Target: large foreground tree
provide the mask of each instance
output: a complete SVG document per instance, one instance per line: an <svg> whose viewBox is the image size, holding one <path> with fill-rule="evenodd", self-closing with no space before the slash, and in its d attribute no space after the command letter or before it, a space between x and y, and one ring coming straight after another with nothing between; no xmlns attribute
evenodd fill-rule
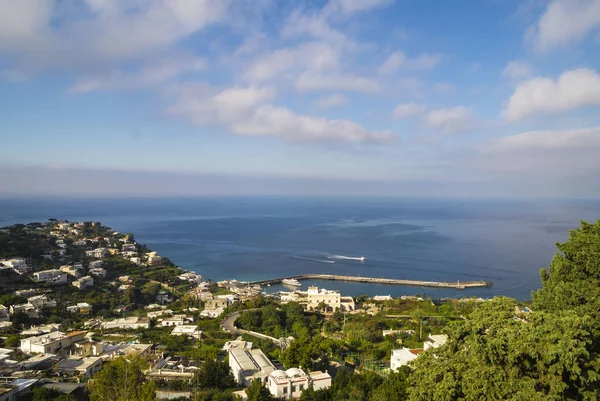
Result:
<svg viewBox="0 0 600 401"><path fill-rule="evenodd" d="M548 269L541 270L542 288L533 294L533 314L517 315L515 311L516 301L506 298L497 298L476 308L468 319L448 328L449 340L445 346L427 351L415 361L408 398L414 400L596 400L600 398L600 359L598 354L600 326L600 222L593 224L583 223L579 229L572 231L567 242L557 245L558 251Z"/></svg>

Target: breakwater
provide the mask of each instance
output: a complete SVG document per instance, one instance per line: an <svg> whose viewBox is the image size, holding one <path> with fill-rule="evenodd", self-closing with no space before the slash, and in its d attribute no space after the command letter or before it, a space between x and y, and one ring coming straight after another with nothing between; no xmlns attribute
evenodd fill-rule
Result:
<svg viewBox="0 0 600 401"><path fill-rule="evenodd" d="M493 283L486 281L466 281L446 282L432 281L410 280L387 278L380 278L342 275L324 274L304 274L291 276L250 282L251 285L259 285L280 284L284 279L309 280L331 280L357 282L365 283L399 285L442 288L462 289L478 287L489 287Z"/></svg>

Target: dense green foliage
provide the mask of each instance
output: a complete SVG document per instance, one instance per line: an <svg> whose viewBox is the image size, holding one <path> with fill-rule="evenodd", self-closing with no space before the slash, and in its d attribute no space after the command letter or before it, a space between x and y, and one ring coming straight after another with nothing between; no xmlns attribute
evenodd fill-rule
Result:
<svg viewBox="0 0 600 401"><path fill-rule="evenodd" d="M31 401L76 401L75 397L69 394L63 394L56 390L50 388L42 387L33 388Z"/></svg>
<svg viewBox="0 0 600 401"><path fill-rule="evenodd" d="M94 375L93 379L88 385L90 392L90 401L150 401L155 399L155 386L154 382L145 380L143 370L147 368L147 362L139 357L120 357L104 365L102 370Z"/></svg>
<svg viewBox="0 0 600 401"><path fill-rule="evenodd" d="M235 380L226 362L216 361L212 359L207 359L200 367L197 371L195 377L195 382L201 389L227 389L235 386Z"/></svg>
<svg viewBox="0 0 600 401"><path fill-rule="evenodd" d="M506 298L497 298L476 308L465 321L453 325L448 329L449 339L448 345L426 352L415 361L409 392L410 400L479 400L483 399L556 400L570 399L595 400L600 397L600 360L598 353L600 263L600 222L593 224L582 223L581 228L572 231L568 242L556 245L561 252L555 256L548 271L541 271L543 288L533 294L534 313L519 315L515 313L516 301Z"/></svg>
<svg viewBox="0 0 600 401"><path fill-rule="evenodd" d="M271 395L269 390L261 384L260 380L254 379L248 388L245 389L248 401L270 401L275 399Z"/></svg>

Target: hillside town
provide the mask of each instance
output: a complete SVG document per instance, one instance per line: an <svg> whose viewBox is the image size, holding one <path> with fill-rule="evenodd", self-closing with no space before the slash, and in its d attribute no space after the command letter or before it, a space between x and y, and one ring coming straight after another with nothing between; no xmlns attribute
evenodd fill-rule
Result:
<svg viewBox="0 0 600 401"><path fill-rule="evenodd" d="M312 285L305 291L296 288L267 294L260 286L233 280L213 282L194 272L181 269L165 258L135 240L134 235L115 232L97 222L69 222L52 219L47 222L14 225L0 229L0 324L3 346L0 350L0 372L5 381L0 390L0 400L26 399L41 390L87 400L95 379L104 368L119 359L137 358L143 361L141 373L145 383L152 383L154 397L190 399L208 390L197 385L213 362L224 364L232 381L221 389L231 399L247 400L254 385L274 399L299 399L306 390L310 393L329 388L340 371L369 372L383 378L402 369L429 349L445 345L448 336L440 333L448 322L457 319L483 299L445 300L433 301L416 296L395 299L386 295L355 298ZM532 312L516 307L515 316Z"/></svg>

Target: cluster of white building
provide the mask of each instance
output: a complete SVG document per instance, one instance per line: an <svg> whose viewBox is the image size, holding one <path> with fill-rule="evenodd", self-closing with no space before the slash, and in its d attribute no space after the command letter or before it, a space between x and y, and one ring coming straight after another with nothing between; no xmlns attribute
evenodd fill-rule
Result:
<svg viewBox="0 0 600 401"><path fill-rule="evenodd" d="M38 318L43 308L53 308L57 306L56 301L49 298L45 295L35 295L27 298L27 302L23 304L19 304L11 305L9 309L9 313L5 313L6 307L0 304L0 321L2 316L6 314L6 320L9 321L9 315L24 314L31 318Z"/></svg>
<svg viewBox="0 0 600 401"><path fill-rule="evenodd" d="M299 368L292 368L285 370L277 369L264 353L259 349L252 349L252 345L243 341L228 342L225 347L229 355L229 366L236 381L240 385L247 387L255 380L259 380L270 392L275 398L290 399L300 398L303 391L311 386L316 390L331 387L331 375L318 371L307 373Z"/></svg>
<svg viewBox="0 0 600 401"><path fill-rule="evenodd" d="M27 264L24 258L12 258L10 259L0 259L0 270L8 269L12 269L14 271L19 274L24 274L31 271L31 267L27 265Z"/></svg>

